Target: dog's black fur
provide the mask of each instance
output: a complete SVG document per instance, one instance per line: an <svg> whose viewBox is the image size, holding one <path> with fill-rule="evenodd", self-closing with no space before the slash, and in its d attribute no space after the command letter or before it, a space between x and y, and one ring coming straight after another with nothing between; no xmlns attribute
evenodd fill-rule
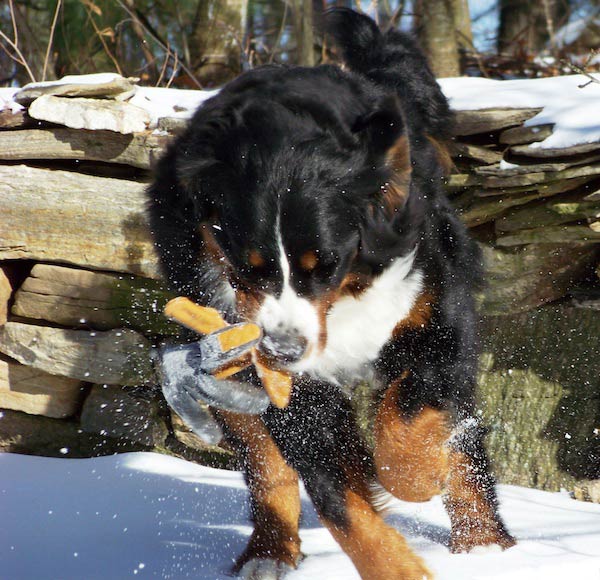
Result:
<svg viewBox="0 0 600 580"><path fill-rule="evenodd" d="M155 181L148 191L151 226L165 275L176 292L223 311L230 321L241 318L226 283L239 292L280 294L282 282L273 227L277 218L290 259L291 279L297 294L314 300L336 289L351 271L373 279L386 270L392 261L417 249L413 267L423 271L425 289L434 298L428 323L390 338L372 365L381 381L389 386L408 370L398 402L398 413L408 421L426 406L448 412L454 425L472 417L477 360L476 318L473 294L481 283L480 254L444 195L439 149L432 140L445 141L452 130L452 114L424 58L410 36L392 30L383 35L369 18L340 8L327 15L327 28L347 70L329 64L314 68L267 66L244 73L198 109L184 134L178 138L158 164ZM271 406L262 418L288 463L298 471L321 517L342 527L348 523L343 491L348 487L348 465L374 479L375 469L369 452L357 436L351 405L337 386L307 375L296 378L290 406L283 410ZM482 493L496 510L495 494L482 443L481 428L469 427L453 440L456 448L473 459ZM386 188L394 178L387 154L403 135L408 139L410 183L407 193L392 209L384 203ZM209 260L199 226L202 222L212 224L211 232L223 255L221 261ZM316 248L320 260L315 269L307 273L294 262L295 257ZM259 247L264 260L257 266L248 266L249 249Z"/></svg>

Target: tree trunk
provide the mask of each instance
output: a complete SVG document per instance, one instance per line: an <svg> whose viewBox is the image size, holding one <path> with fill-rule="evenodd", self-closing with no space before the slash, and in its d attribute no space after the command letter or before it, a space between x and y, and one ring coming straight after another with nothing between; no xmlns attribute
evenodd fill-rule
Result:
<svg viewBox="0 0 600 580"><path fill-rule="evenodd" d="M419 35L420 41L429 59L430 65L436 77L452 77L459 76L460 72L459 58L452 4L452 0L421 0L421 11Z"/></svg>
<svg viewBox="0 0 600 580"><path fill-rule="evenodd" d="M294 27L297 44L297 63L304 66L314 66L316 61L314 48L313 13L313 4L312 0L294 0Z"/></svg>
<svg viewBox="0 0 600 580"><path fill-rule="evenodd" d="M242 53L244 49L247 19L248 0L199 0L192 27L192 31L188 40L192 69L200 82L207 87L221 85L238 75L242 69Z"/></svg>
<svg viewBox="0 0 600 580"><path fill-rule="evenodd" d="M469 51L473 50L473 37L468 0L452 0L452 9L456 34L456 39L459 49Z"/></svg>
<svg viewBox="0 0 600 580"><path fill-rule="evenodd" d="M498 49L500 53L519 54L528 54L540 52L549 40L553 40L554 33L566 20L569 9L568 2L561 2L557 0L544 0L536 2L532 0L500 0L500 17L498 39Z"/></svg>

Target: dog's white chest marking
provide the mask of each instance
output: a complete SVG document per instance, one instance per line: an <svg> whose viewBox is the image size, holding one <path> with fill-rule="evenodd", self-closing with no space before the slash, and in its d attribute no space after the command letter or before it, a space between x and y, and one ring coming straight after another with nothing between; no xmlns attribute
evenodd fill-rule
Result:
<svg viewBox="0 0 600 580"><path fill-rule="evenodd" d="M363 371L365 366L376 359L382 348L390 338L395 327L399 322L408 316L416 300L423 288L423 274L420 270L411 271L414 258L414 252L406 256L395 260L373 283L367 290L357 297L347 296L336 302L328 313L327 320L327 344L324 350L320 353L300 362L295 370L308 373L328 380L346 380L354 378Z"/></svg>

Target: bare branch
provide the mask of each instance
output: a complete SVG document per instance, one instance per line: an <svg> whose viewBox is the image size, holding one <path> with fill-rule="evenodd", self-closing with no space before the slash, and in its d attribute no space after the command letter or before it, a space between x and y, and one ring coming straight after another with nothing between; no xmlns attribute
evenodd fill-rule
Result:
<svg viewBox="0 0 600 580"><path fill-rule="evenodd" d="M7 52L11 58L16 62L25 68L32 82L36 81L35 77L32 72L26 60L20 50L10 38L8 38L0 29L0 36L13 50L16 56L16 57Z"/></svg>
<svg viewBox="0 0 600 580"><path fill-rule="evenodd" d="M56 7L51 28L46 52L44 62L42 76L42 81L46 81L46 72L55 31L59 13L62 4L62 0L57 0Z"/></svg>
<svg viewBox="0 0 600 580"><path fill-rule="evenodd" d="M589 81L581 85L578 85L578 88L584 88L593 83L597 83L600 84L600 80L594 77L583 69L569 61L562 59L564 60L559 61L564 64L579 74L583 75L590 79ZM593 50L592 53L588 59L585 66L591 61L591 59L597 51Z"/></svg>

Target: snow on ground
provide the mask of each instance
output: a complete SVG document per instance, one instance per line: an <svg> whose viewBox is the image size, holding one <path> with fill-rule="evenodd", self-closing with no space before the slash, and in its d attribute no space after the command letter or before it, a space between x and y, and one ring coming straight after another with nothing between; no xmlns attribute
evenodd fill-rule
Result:
<svg viewBox="0 0 600 580"><path fill-rule="evenodd" d="M529 126L551 123L555 125L552 135L543 141L529 146L533 148L562 148L580 144L600 142L600 84L593 82L584 88L578 88L591 80L583 75L572 75L537 79L509 80L502 81L469 77L439 79L440 84L451 105L454 110L475 110L493 108L544 108L541 112L523 124ZM595 74L595 78L600 82L600 74Z"/></svg>
<svg viewBox="0 0 600 580"><path fill-rule="evenodd" d="M247 493L241 474L203 467L175 458L147 453L133 453L93 459L60 459L0 454L0 513L3 519L0 534L0 580L115 580L141 578L225 580L234 557L241 552L251 531L246 508ZM411 504L395 501L389 522L405 534L413 548L423 556L439 580L531 580L538 577L547 580L598 580L600 576L600 506L571 500L567 495L500 485L503 516L520 543L504 553L453 555L447 549L449 525L439 498L426 503ZM307 557L289 579L349 580L358 578L350 562L317 519L314 511L304 494L302 531L303 549Z"/></svg>

